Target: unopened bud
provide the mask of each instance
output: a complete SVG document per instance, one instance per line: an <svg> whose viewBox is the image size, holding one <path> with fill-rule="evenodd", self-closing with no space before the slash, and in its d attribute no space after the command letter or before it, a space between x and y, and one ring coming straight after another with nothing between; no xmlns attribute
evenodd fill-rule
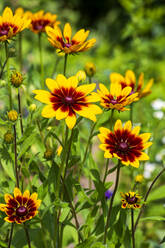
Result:
<svg viewBox="0 0 165 248"><path fill-rule="evenodd" d="M44 153L44 158L47 160L51 160L53 157L53 150L51 148L47 148L45 152Z"/></svg>
<svg viewBox="0 0 165 248"><path fill-rule="evenodd" d="M12 85L17 88L21 85L23 81L23 77L21 73L16 71L14 71L11 75L11 79L10 80Z"/></svg>
<svg viewBox="0 0 165 248"><path fill-rule="evenodd" d="M4 135L4 139L5 143L10 144L13 142L14 138L13 134L9 131L7 131Z"/></svg>
<svg viewBox="0 0 165 248"><path fill-rule="evenodd" d="M7 113L8 115L9 120L14 122L15 121L18 119L18 113L14 110L12 110Z"/></svg>
<svg viewBox="0 0 165 248"><path fill-rule="evenodd" d="M93 76L96 72L96 68L94 64L92 62L88 62L87 64L86 62L85 68L84 68L86 73L88 77L93 77Z"/></svg>

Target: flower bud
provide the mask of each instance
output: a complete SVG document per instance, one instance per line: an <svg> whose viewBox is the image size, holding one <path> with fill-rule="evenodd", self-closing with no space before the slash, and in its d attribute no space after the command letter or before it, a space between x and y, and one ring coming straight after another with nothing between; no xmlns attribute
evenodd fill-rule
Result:
<svg viewBox="0 0 165 248"><path fill-rule="evenodd" d="M11 76L10 80L12 85L17 88L21 85L23 81L23 77L21 73L16 71L14 71L11 75Z"/></svg>
<svg viewBox="0 0 165 248"><path fill-rule="evenodd" d="M79 70L76 74L76 76L79 82L87 80L86 79L86 75L85 71L81 70Z"/></svg>
<svg viewBox="0 0 165 248"><path fill-rule="evenodd" d="M59 49L56 49L56 54L60 57L66 56L65 55L65 53Z"/></svg>
<svg viewBox="0 0 165 248"><path fill-rule="evenodd" d="M88 62L85 64L85 68L84 68L86 73L88 77L93 77L96 72L96 68L94 64L92 62Z"/></svg>
<svg viewBox="0 0 165 248"><path fill-rule="evenodd" d="M14 122L15 121L18 119L18 113L14 110L12 110L7 113L9 120Z"/></svg>
<svg viewBox="0 0 165 248"><path fill-rule="evenodd" d="M4 135L4 139L5 143L10 144L13 142L14 138L13 134L9 131L7 131Z"/></svg>
<svg viewBox="0 0 165 248"><path fill-rule="evenodd" d="M144 176L142 174L138 174L135 178L135 181L138 183L142 183L143 179L144 181Z"/></svg>
<svg viewBox="0 0 165 248"><path fill-rule="evenodd" d="M57 149L57 155L60 156L63 149L64 148L60 145Z"/></svg>
<svg viewBox="0 0 165 248"><path fill-rule="evenodd" d="M29 107L29 111L32 112L34 112L35 111L37 107L36 104L31 104Z"/></svg>
<svg viewBox="0 0 165 248"><path fill-rule="evenodd" d="M53 157L53 150L51 148L47 148L45 152L44 153L44 158L47 160L51 160Z"/></svg>

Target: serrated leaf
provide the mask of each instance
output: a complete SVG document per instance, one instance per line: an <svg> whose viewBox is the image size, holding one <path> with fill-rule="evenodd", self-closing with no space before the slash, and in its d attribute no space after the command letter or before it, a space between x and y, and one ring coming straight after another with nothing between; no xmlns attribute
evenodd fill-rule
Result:
<svg viewBox="0 0 165 248"><path fill-rule="evenodd" d="M31 146L31 145L35 143L36 138L36 134L32 133L34 134L32 134L27 138L26 138L21 146L21 148L20 152L18 156L18 159L20 159Z"/></svg>

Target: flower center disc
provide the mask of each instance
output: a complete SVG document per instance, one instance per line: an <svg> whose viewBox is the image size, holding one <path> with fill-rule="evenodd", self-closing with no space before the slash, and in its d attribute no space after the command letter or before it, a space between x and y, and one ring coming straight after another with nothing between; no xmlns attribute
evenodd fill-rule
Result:
<svg viewBox="0 0 165 248"><path fill-rule="evenodd" d="M118 103L117 100L112 99L110 102L114 105Z"/></svg>
<svg viewBox="0 0 165 248"><path fill-rule="evenodd" d="M8 30L0 30L0 36L7 35L8 34Z"/></svg>
<svg viewBox="0 0 165 248"><path fill-rule="evenodd" d="M127 151L128 149L128 144L124 142L121 142L119 145L119 149L122 151Z"/></svg>
<svg viewBox="0 0 165 248"><path fill-rule="evenodd" d="M65 46L65 47L70 48L71 44L70 43L66 43Z"/></svg>
<svg viewBox="0 0 165 248"><path fill-rule="evenodd" d="M71 104L73 103L73 98L69 96L66 96L65 99L66 103Z"/></svg>
<svg viewBox="0 0 165 248"><path fill-rule="evenodd" d="M22 216L26 215L27 211L27 208L23 206L20 206L20 207L16 209L16 213L18 216Z"/></svg>
<svg viewBox="0 0 165 248"><path fill-rule="evenodd" d="M131 204L133 204L137 202L137 200L135 196L131 197L127 197L127 202Z"/></svg>

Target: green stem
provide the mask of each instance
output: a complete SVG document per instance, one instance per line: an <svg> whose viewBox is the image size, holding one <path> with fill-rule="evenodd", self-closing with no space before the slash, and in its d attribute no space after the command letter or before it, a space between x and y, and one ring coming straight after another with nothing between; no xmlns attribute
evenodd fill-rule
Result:
<svg viewBox="0 0 165 248"><path fill-rule="evenodd" d="M135 210L131 209L131 220L132 234L132 247L135 248L135 238L134 225L134 211Z"/></svg>
<svg viewBox="0 0 165 248"><path fill-rule="evenodd" d="M12 99L11 86L9 78L9 54L7 41L5 41L5 50L6 54L7 66L7 79L8 87L9 101L9 107L11 111L12 108Z"/></svg>
<svg viewBox="0 0 165 248"><path fill-rule="evenodd" d="M107 159L106 164L105 172L103 180L103 185L105 183L108 171L109 159Z"/></svg>
<svg viewBox="0 0 165 248"><path fill-rule="evenodd" d="M30 236L29 235L28 229L25 223L24 224L24 228L25 232L28 245L29 248L31 248Z"/></svg>
<svg viewBox="0 0 165 248"><path fill-rule="evenodd" d="M116 109L112 109L111 111L110 120L110 130L112 130L113 123L113 119L114 111Z"/></svg>
<svg viewBox="0 0 165 248"><path fill-rule="evenodd" d="M92 81L92 77L88 77L89 81L89 83L90 85Z"/></svg>
<svg viewBox="0 0 165 248"><path fill-rule="evenodd" d="M20 121L21 133L23 137L23 127L22 116L21 103L20 91L18 87L18 106L20 118Z"/></svg>
<svg viewBox="0 0 165 248"><path fill-rule="evenodd" d="M69 160L69 159L71 151L71 147L73 136L73 130L75 129L72 129L69 141L68 150L66 151L67 155L66 160L66 165L64 175L64 181L66 176Z"/></svg>
<svg viewBox="0 0 165 248"><path fill-rule="evenodd" d="M16 133L16 128L14 123L13 127L14 133L14 147L15 161L15 167L16 181L16 185L19 189L19 177L18 172L17 157L17 148Z"/></svg>
<svg viewBox="0 0 165 248"><path fill-rule="evenodd" d="M39 46L40 60L40 77L41 79L40 78L41 82L41 87L44 88L44 70L43 61L42 46L42 34L41 31L38 35L39 39Z"/></svg>
<svg viewBox="0 0 165 248"><path fill-rule="evenodd" d="M54 241L53 239L54 244L54 248L58 247L58 227L59 229L58 220L57 212L55 209L55 219L54 232Z"/></svg>
<svg viewBox="0 0 165 248"><path fill-rule="evenodd" d="M8 248L10 248L12 240L13 233L14 227L14 223L12 223L11 228L9 240L8 244Z"/></svg>
<svg viewBox="0 0 165 248"><path fill-rule="evenodd" d="M120 167L120 160L118 160L118 163L116 177L115 186L110 202L109 210L108 211L107 219L105 227L104 238L104 244L106 244L107 237L107 233L109 225L110 225L110 221L112 210L113 203L114 201L115 195L117 191L119 181Z"/></svg>
<svg viewBox="0 0 165 248"><path fill-rule="evenodd" d="M18 36L18 40L19 38L18 43L18 47L19 55L18 53L19 58L20 70L21 73L22 71L22 65L23 67L22 58L22 33L20 32Z"/></svg>
<svg viewBox="0 0 165 248"><path fill-rule="evenodd" d="M64 61L64 77L66 75L66 71L67 63L68 54L65 54Z"/></svg>
<svg viewBox="0 0 165 248"><path fill-rule="evenodd" d="M151 192L153 186L160 176L165 172L165 168L163 168L160 172L155 178L152 182L144 198L144 203L145 201L146 202L150 192ZM134 228L134 232L135 232L141 216L144 211L145 207L145 203L142 205L142 206L138 216L136 220L136 222Z"/></svg>

